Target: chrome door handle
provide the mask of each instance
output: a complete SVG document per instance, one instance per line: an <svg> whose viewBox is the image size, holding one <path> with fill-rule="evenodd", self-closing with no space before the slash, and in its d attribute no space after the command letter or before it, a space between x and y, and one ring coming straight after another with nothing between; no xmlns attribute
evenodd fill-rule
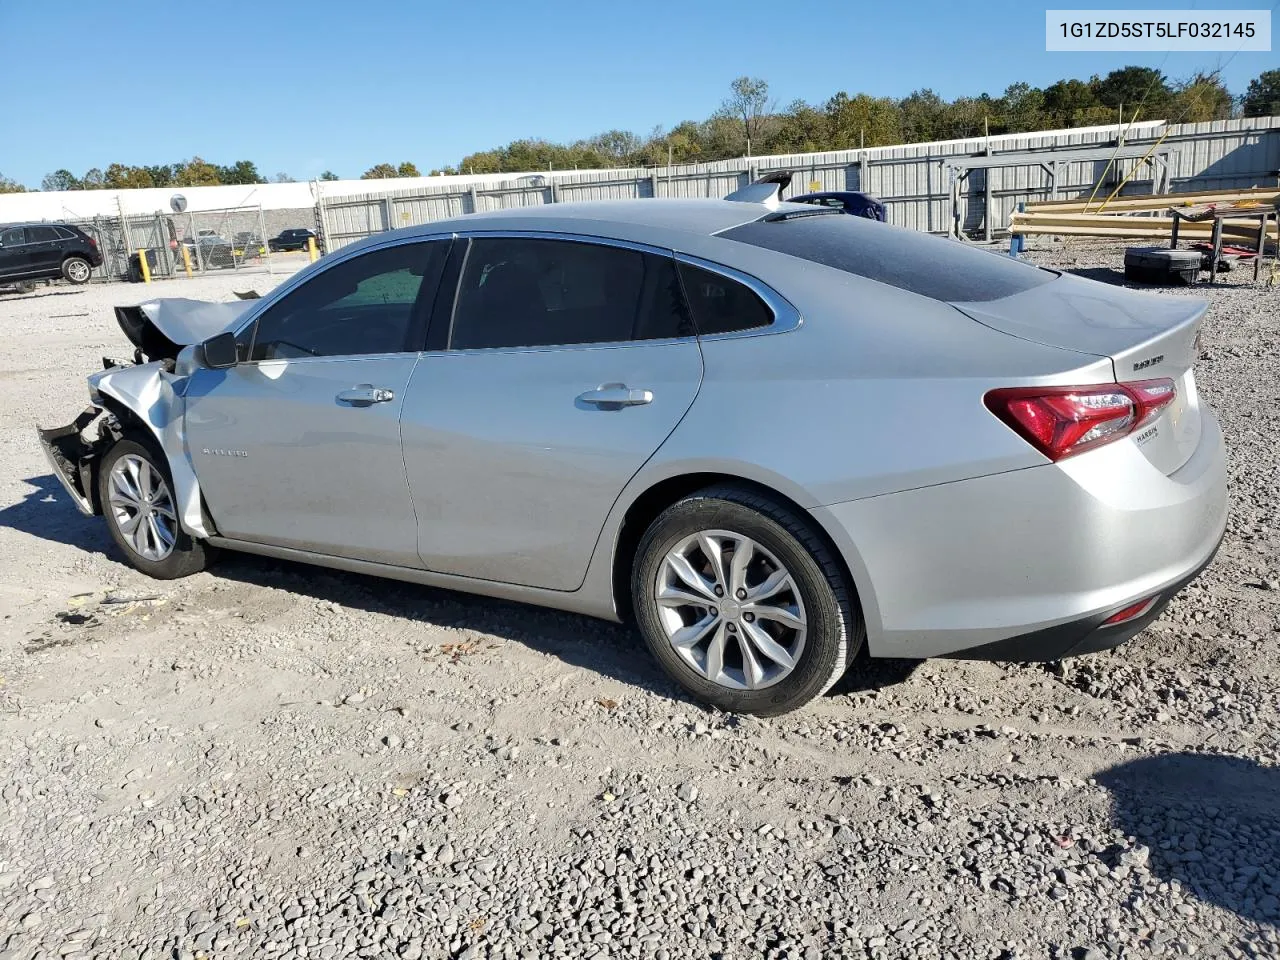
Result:
<svg viewBox="0 0 1280 960"><path fill-rule="evenodd" d="M354 406L363 407L378 403L388 402L394 399L394 394L392 390L373 386L369 384L360 384L355 387L339 392L335 398L338 403Z"/></svg>
<svg viewBox="0 0 1280 960"><path fill-rule="evenodd" d="M621 383L606 383L593 390L582 393L577 397L578 401L608 409L615 409L627 406L644 405L652 402L654 398L652 391L643 389L632 389Z"/></svg>

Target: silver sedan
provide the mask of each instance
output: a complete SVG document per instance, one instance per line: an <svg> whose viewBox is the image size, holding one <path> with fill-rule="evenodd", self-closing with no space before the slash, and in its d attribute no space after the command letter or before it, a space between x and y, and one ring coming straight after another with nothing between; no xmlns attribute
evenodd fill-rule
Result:
<svg viewBox="0 0 1280 960"><path fill-rule="evenodd" d="M568 204L481 214L378 235L324 257L261 299L222 304L162 299L116 312L138 355L89 377L90 406L69 426L40 431L50 462L83 512L102 514L128 562L157 578L179 577L202 569L218 547L634 621L655 658L686 691L722 709L774 715L800 706L832 686L863 648L873 657L1044 660L1113 647L1142 629L1211 558L1225 530L1224 443L1216 420L1199 398L1193 373L1203 302L1146 295L1044 270L952 242L806 205L779 203L772 188L738 200L653 200Z"/></svg>

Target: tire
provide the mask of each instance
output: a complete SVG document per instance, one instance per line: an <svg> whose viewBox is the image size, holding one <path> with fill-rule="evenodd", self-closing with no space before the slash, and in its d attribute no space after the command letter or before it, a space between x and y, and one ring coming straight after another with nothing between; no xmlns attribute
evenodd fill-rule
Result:
<svg viewBox="0 0 1280 960"><path fill-rule="evenodd" d="M172 479L166 460L151 444L136 437L126 436L115 443L102 458L97 477L98 492L111 537L133 567L157 579L178 579L204 570L209 558L209 551L204 544L185 533L177 522ZM144 494L152 491L151 504L162 507L167 503L168 515L154 510L155 525L137 526L137 533L128 532L127 520L138 512L129 505L140 501L128 493L137 493L140 488ZM164 487L155 486L156 478Z"/></svg>
<svg viewBox="0 0 1280 960"><path fill-rule="evenodd" d="M87 283L92 276L92 266L87 259L77 256L72 256L65 259L62 264L61 272L64 279L73 284L80 285Z"/></svg>
<svg viewBox="0 0 1280 960"><path fill-rule="evenodd" d="M774 716L793 711L826 691L844 674L862 645L864 626L851 601L851 590L830 546L799 513L765 496L734 486L714 486L674 503L655 519L641 539L632 571L632 598L638 624L647 645L669 676L695 697L725 711ZM747 547L741 577L733 560ZM707 549L720 555L718 577ZM687 577L690 572L700 580L697 589ZM723 591L718 598L708 591L718 586ZM716 658L711 649L720 642L721 653ZM749 591L744 601L737 590Z"/></svg>

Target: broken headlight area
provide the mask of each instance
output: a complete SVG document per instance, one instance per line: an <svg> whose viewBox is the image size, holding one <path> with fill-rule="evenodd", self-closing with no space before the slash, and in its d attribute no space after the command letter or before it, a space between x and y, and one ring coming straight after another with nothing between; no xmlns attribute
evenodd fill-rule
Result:
<svg viewBox="0 0 1280 960"><path fill-rule="evenodd" d="M114 417L99 407L89 405L69 424L59 427L37 430L44 453L57 478L82 513L90 516L102 512L94 486L95 464L102 452L121 434Z"/></svg>

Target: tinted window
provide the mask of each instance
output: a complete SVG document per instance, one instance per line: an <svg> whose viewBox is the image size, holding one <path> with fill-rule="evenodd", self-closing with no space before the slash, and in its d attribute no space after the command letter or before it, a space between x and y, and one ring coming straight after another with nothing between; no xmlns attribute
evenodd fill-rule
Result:
<svg viewBox="0 0 1280 960"><path fill-rule="evenodd" d="M272 306L259 319L250 357L254 360L286 358L394 353L420 349L425 332L426 308L432 298L449 246L448 241L399 245L361 255L323 271Z"/></svg>
<svg viewBox="0 0 1280 960"><path fill-rule="evenodd" d="M0 244L7 246L21 245L25 242L24 235L24 231L22 227L12 227L0 231Z"/></svg>
<svg viewBox="0 0 1280 960"><path fill-rule="evenodd" d="M34 226L26 228L27 243L53 242L59 238L57 232L52 226Z"/></svg>
<svg viewBox="0 0 1280 960"><path fill-rule="evenodd" d="M528 238L479 238L472 241L459 283L450 344L453 349L549 346L691 336L694 330L685 309L673 263L667 258L600 244Z"/></svg>
<svg viewBox="0 0 1280 960"><path fill-rule="evenodd" d="M69 240L79 240L82 238L69 228L61 227L57 227L55 228L59 238Z"/></svg>
<svg viewBox="0 0 1280 960"><path fill-rule="evenodd" d="M702 335L720 334L763 327L772 323L774 319L772 311L756 293L744 284L717 273L682 263L679 268L686 294L698 332Z"/></svg>
<svg viewBox="0 0 1280 960"><path fill-rule="evenodd" d="M727 230L719 236L784 253L942 301L991 301L1016 294L1052 280L1054 274L1003 256L966 246L963 242L944 239L855 217L841 216L816 216L774 221L757 221Z"/></svg>

